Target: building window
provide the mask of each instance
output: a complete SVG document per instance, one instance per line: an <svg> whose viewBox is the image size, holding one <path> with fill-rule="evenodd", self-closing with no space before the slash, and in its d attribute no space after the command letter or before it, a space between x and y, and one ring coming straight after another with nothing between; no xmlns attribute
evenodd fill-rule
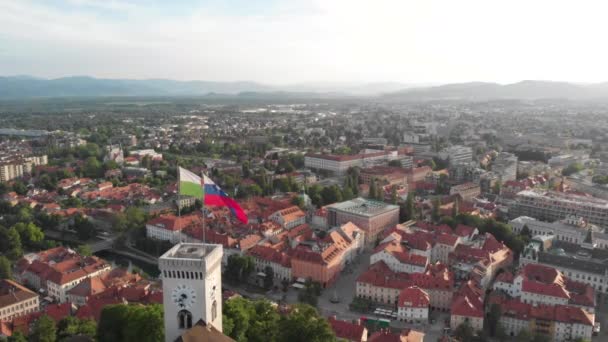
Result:
<svg viewBox="0 0 608 342"><path fill-rule="evenodd" d="M218 301L214 300L211 307L211 321L214 322L217 316L217 302Z"/></svg>
<svg viewBox="0 0 608 342"><path fill-rule="evenodd" d="M192 315L189 311L185 310L181 310L178 314L178 320L179 328L182 329L190 329L192 326Z"/></svg>

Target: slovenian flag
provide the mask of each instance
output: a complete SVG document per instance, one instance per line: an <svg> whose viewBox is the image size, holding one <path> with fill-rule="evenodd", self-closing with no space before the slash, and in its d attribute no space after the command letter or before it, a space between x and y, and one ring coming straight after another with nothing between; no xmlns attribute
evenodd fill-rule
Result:
<svg viewBox="0 0 608 342"><path fill-rule="evenodd" d="M221 206L228 207L233 215L240 221L247 224L248 220L247 215L236 201L228 196L225 192L210 179L206 176L201 177L188 170L179 167L179 194L190 196L201 199L205 206Z"/></svg>

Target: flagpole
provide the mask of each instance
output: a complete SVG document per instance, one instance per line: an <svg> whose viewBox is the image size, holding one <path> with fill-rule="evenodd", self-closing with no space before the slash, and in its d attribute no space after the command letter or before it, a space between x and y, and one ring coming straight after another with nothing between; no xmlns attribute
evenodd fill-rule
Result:
<svg viewBox="0 0 608 342"><path fill-rule="evenodd" d="M177 162L176 161L177 173L177 197L176 201L178 212L178 224L180 223L181 213L181 185L180 168ZM180 230L180 235L179 240L180 244L182 241L182 236L183 234Z"/></svg>
<svg viewBox="0 0 608 342"><path fill-rule="evenodd" d="M205 223L206 219L205 210L205 203L204 205L205 200L204 198L205 194L204 189L204 184L205 176L203 171L201 171L201 181L203 188L203 197L201 200L201 208L203 219L202 225L203 233L203 243L206 243L206 232Z"/></svg>

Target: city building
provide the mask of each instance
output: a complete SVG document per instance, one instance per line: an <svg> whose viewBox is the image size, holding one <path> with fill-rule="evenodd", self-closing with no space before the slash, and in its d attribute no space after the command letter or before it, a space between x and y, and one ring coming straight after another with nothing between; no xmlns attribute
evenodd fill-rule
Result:
<svg viewBox="0 0 608 342"><path fill-rule="evenodd" d="M397 151L392 151L370 150L369 153L364 153L353 155L342 155L316 154L310 153L305 155L305 167L314 170L321 170L340 175L344 174L350 167L365 167L375 165L382 164L389 160L396 159L398 155Z"/></svg>
<svg viewBox="0 0 608 342"><path fill-rule="evenodd" d="M291 258L287 252L273 248L273 247L261 245L256 245L245 252L254 259L255 267L256 272L266 272L266 267L270 267L273 271L274 278L275 278L279 281L291 281L292 279Z"/></svg>
<svg viewBox="0 0 608 342"><path fill-rule="evenodd" d="M269 219L279 224L283 228L288 230L300 225L306 223L306 214L297 206L291 206L291 207L284 209L278 211L269 216Z"/></svg>
<svg viewBox="0 0 608 342"><path fill-rule="evenodd" d="M510 180L517 180L518 160L517 156L511 153L502 152L497 155L492 163L492 171L498 175L503 183Z"/></svg>
<svg viewBox="0 0 608 342"><path fill-rule="evenodd" d="M37 291L41 291L61 303L67 302L68 297L68 291L87 279L93 277L103 274L111 270L111 266L105 261L94 256L82 256L70 249L63 247L59 247L36 253L28 254L18 261L16 268L15 277L19 282Z"/></svg>
<svg viewBox="0 0 608 342"><path fill-rule="evenodd" d="M590 341L592 337L593 328L595 321L595 315L583 309L572 306L562 305L531 304L523 302L517 299L504 299L492 301L496 304L501 308L501 315L499 321L508 336L517 336L523 329L533 334L543 335L556 342L569 341L579 339Z"/></svg>
<svg viewBox="0 0 608 342"><path fill-rule="evenodd" d="M124 164L124 153L120 145L108 145L110 146L106 146L104 160L104 162L113 161L120 165Z"/></svg>
<svg viewBox="0 0 608 342"><path fill-rule="evenodd" d="M546 221L556 221L564 219L568 216L574 215L582 218L588 222L594 224L601 226L608 226L608 201L601 199L573 194L536 189L520 191L515 197L515 199L509 207L509 214L512 219L521 216L527 216Z"/></svg>
<svg viewBox="0 0 608 342"><path fill-rule="evenodd" d="M419 324L420 323L428 323L430 301L429 294L425 291L415 286L411 286L402 290L399 295L397 307L397 316L400 321Z"/></svg>
<svg viewBox="0 0 608 342"><path fill-rule="evenodd" d="M360 177L364 184L370 185L373 179L382 186L389 185L407 186L408 180L407 174L408 174L407 170L403 168L399 167L381 166L374 166L374 167L362 169L360 172Z"/></svg>
<svg viewBox="0 0 608 342"><path fill-rule="evenodd" d="M202 219L201 215L197 213L190 214L181 216L177 216L173 214L161 215L152 219L146 223L146 234L148 238L153 238L158 240L169 241L172 243L176 243L183 240L182 230L192 226L198 226L202 225Z"/></svg>
<svg viewBox="0 0 608 342"><path fill-rule="evenodd" d="M494 284L494 290L502 290L511 297L518 298L524 303L536 305L542 304L549 305L570 305L580 307L592 313L595 311L595 292L592 287L584 283L571 280L558 270L552 267L540 264L527 263L515 277L507 271L499 276Z"/></svg>
<svg viewBox="0 0 608 342"><path fill-rule="evenodd" d="M374 244L385 229L395 226L399 221L399 206L388 204L381 202L359 198L329 205L325 207L327 211L327 221L329 227L335 227L346 223L351 222L363 231L365 235L365 241L366 247Z"/></svg>
<svg viewBox="0 0 608 342"><path fill-rule="evenodd" d="M222 297L221 263L223 251L222 245L190 243L179 243L173 247L159 258L159 269L162 276L165 337L165 342L173 342L200 320L213 327L221 333L222 329Z"/></svg>
<svg viewBox="0 0 608 342"><path fill-rule="evenodd" d="M412 273L419 273L424 272L429 261L429 257L413 253L403 244L397 241L391 241L379 245L374 251L374 253L370 257L370 264L375 264L376 262L383 261L393 272Z"/></svg>
<svg viewBox="0 0 608 342"><path fill-rule="evenodd" d="M12 320L13 318L39 311L40 307L39 302L39 295L16 282L9 279L0 279L0 321L4 322Z"/></svg>
<svg viewBox="0 0 608 342"><path fill-rule="evenodd" d="M581 245L591 230L594 243L601 242L605 240L604 230L595 225L587 223L582 217L572 216L567 216L565 219L552 222L541 221L527 216L522 216L509 221L514 232L520 234L525 226L532 236L541 235L554 235L556 239Z"/></svg>
<svg viewBox="0 0 608 342"><path fill-rule="evenodd" d="M164 159L162 153L158 153L156 152L152 149L145 149L141 150L136 150L130 151L129 155L137 158L140 160L144 157L148 157L152 160L160 160Z"/></svg>
<svg viewBox="0 0 608 342"><path fill-rule="evenodd" d="M371 265L370 268L359 276L356 281L356 296L359 298L364 298L377 303L396 306L402 289L414 286L424 290L429 295L429 305L431 309L446 311L450 308L454 286L454 274L448 269L446 265L438 264L429 265L423 273L407 273L393 272L382 260Z"/></svg>
<svg viewBox="0 0 608 342"><path fill-rule="evenodd" d="M479 235L470 244L458 244L455 249L449 256L449 265L454 272L457 280L463 280L470 279L475 280L478 285L486 289L495 277L498 271L506 269L512 265L514 256L512 251L505 245L497 240L492 234L487 233L484 235Z"/></svg>
<svg viewBox="0 0 608 342"><path fill-rule="evenodd" d="M480 185L471 182L467 182L459 185L454 186L450 188L450 195L458 195L465 201L471 201L477 197L481 194L481 190Z"/></svg>
<svg viewBox="0 0 608 342"><path fill-rule="evenodd" d="M466 146L456 145L447 148L440 153L440 156L444 159L448 160L450 167L460 164L466 164L471 162L473 154L472 148Z"/></svg>
<svg viewBox="0 0 608 342"><path fill-rule="evenodd" d="M475 282L471 280L464 282L458 291L454 296L451 304L450 315L450 327L453 331L460 325L466 322L473 328L473 331L479 331L483 329L484 313L484 290L479 287Z"/></svg>
<svg viewBox="0 0 608 342"><path fill-rule="evenodd" d="M362 325L360 321L356 321L355 323L339 320L334 316L328 317L328 321L337 338L341 340L352 342L364 342L368 341L368 331L366 327Z"/></svg>
<svg viewBox="0 0 608 342"><path fill-rule="evenodd" d="M520 265L524 266L530 263L536 263L552 267L558 270L570 279L589 285L597 292L604 293L608 293L608 250L604 248L597 248L590 242L584 242L581 245L560 240L556 240L554 236L535 236L526 246L520 257Z"/></svg>
<svg viewBox="0 0 608 342"><path fill-rule="evenodd" d="M46 155L34 156L24 156L20 154L16 155L4 156L0 156L0 182L6 182L21 177L25 174L30 174L34 166L48 165L48 159Z"/></svg>

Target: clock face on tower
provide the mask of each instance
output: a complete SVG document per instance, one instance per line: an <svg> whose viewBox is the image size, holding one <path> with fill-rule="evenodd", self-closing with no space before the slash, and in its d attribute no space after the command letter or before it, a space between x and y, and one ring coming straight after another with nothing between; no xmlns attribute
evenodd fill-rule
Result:
<svg viewBox="0 0 608 342"><path fill-rule="evenodd" d="M172 292L172 298L175 304L181 309L191 309L196 302L196 294L194 290L190 286L186 285L178 285Z"/></svg>

